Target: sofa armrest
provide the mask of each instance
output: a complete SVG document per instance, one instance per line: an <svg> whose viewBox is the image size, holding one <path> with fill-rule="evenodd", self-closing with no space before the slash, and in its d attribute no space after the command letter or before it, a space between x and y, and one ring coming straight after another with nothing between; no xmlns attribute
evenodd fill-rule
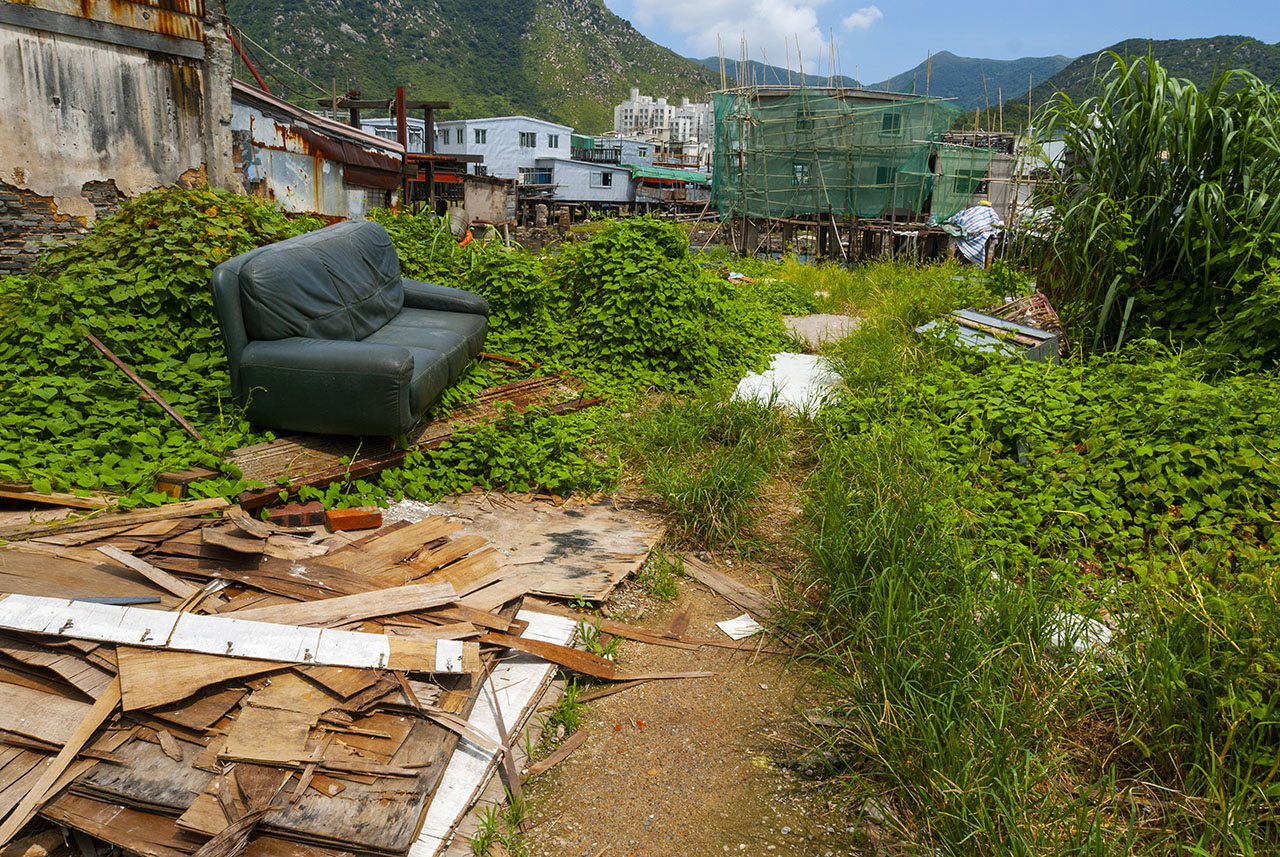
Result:
<svg viewBox="0 0 1280 857"><path fill-rule="evenodd" d="M390 436L408 431L416 419L411 410L410 387L414 369L413 357L408 349L394 345L290 337L279 340L249 342L241 354L242 403L251 422L278 429L334 434Z"/></svg>
<svg viewBox="0 0 1280 857"><path fill-rule="evenodd" d="M487 300L481 296L465 290L403 278L402 279L404 290L404 306L409 308L468 313L489 316L489 307Z"/></svg>

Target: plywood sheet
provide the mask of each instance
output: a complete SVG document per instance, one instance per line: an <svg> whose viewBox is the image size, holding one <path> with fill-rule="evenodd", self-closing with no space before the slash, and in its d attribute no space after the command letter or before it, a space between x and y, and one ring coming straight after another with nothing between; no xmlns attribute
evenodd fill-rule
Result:
<svg viewBox="0 0 1280 857"><path fill-rule="evenodd" d="M467 534L483 536L520 571L534 574L538 581L531 591L535 594L567 598L578 596L593 600L603 600L619 582L638 567L663 534L663 519L637 509L617 506L611 497L588 502L570 501L560 505L532 498L469 494L436 507L445 514L464 523Z"/></svg>

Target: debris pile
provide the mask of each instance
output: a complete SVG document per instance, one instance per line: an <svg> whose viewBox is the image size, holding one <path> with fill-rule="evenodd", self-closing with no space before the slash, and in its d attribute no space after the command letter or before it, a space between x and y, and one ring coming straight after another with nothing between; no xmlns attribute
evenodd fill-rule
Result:
<svg viewBox="0 0 1280 857"><path fill-rule="evenodd" d="M26 522L0 527L0 537L13 540L0 554L0 845L48 821L145 857L316 857L354 853L432 857L446 848L461 818L500 764L519 787L510 748L559 668L604 680L630 682L707 674L628 675L611 661L573 647L582 615L548 602L524 603L532 591L602 600L645 556L661 534L661 527L631 524L609 503L576 503L559 526L545 521L550 504L530 498L495 504L468 498L452 512L361 531L272 523L216 498L50 524ZM692 640L596 619L607 633L687 648L732 642ZM496 547L484 535L503 519L528 537L524 548Z"/></svg>

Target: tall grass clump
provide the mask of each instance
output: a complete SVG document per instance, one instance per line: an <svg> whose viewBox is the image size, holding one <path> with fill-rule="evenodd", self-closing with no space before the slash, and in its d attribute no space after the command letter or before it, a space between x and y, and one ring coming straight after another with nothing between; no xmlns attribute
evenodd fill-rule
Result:
<svg viewBox="0 0 1280 857"><path fill-rule="evenodd" d="M844 754L846 787L854 798L873 792L892 810L894 836L949 855L1056 853L1109 853L1127 838L1127 820L1101 805L1078 799L1075 789L1092 780L1068 754L1062 736L1078 726L1073 708L1082 693L1080 673L1070 664L1044 655L1050 596L980 549L965 518L961 487L926 437L902 423L886 423L872 430L833 441L809 483L801 539L810 564L814 588L795 620L808 628L837 725L826 736L829 748Z"/></svg>
<svg viewBox="0 0 1280 857"><path fill-rule="evenodd" d="M644 491L658 501L671 517L670 536L678 541L714 549L730 546L748 547L752 541L763 490L771 475L790 456L790 419L780 411L749 402L726 399L720 391L714 389L686 399L664 399L647 406L617 427L615 440L624 466L638 477Z"/></svg>
<svg viewBox="0 0 1280 857"><path fill-rule="evenodd" d="M1067 152L1037 202L1048 218L1038 252L1044 281L1064 318L1093 350L1115 346L1139 323L1159 328L1171 338L1208 342L1253 366L1271 365L1280 355L1279 287L1274 262L1280 239L1280 92L1246 71L1225 69L1203 89L1170 75L1151 55L1130 61L1113 53L1100 96L1077 102L1063 94L1046 108L1040 122L1045 140L1061 140Z"/></svg>

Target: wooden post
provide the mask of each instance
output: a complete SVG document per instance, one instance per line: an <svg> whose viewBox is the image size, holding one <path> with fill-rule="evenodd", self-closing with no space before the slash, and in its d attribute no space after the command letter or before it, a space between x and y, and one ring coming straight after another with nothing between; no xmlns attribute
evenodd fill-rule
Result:
<svg viewBox="0 0 1280 857"><path fill-rule="evenodd" d="M396 123L397 140L405 149L405 163L408 164L408 144L407 121L405 98L405 89L401 84L395 87L394 108ZM401 181L401 204L407 208L409 204L409 179L402 174Z"/></svg>

